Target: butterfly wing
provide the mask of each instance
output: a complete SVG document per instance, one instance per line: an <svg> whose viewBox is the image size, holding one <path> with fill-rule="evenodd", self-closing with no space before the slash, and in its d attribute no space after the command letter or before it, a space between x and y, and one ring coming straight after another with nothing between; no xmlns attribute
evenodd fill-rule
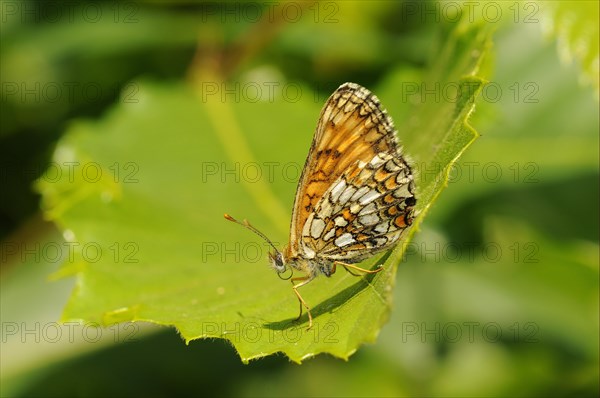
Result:
<svg viewBox="0 0 600 398"><path fill-rule="evenodd" d="M412 223L414 216L415 197L413 175L409 166L399 154L378 153L368 164L361 161L356 162L339 177L325 193L307 219L302 231L300 252L308 253L312 256L332 261L337 260L350 263L359 261L375 253L389 248L395 244Z"/></svg>
<svg viewBox="0 0 600 398"><path fill-rule="evenodd" d="M344 83L330 96L321 113L313 141L297 189L292 216L288 256L295 257L300 253L302 233L308 218L329 188L350 168L359 162L368 163L381 153L399 156L400 150L391 119L381 107L379 100L368 90L354 83Z"/></svg>

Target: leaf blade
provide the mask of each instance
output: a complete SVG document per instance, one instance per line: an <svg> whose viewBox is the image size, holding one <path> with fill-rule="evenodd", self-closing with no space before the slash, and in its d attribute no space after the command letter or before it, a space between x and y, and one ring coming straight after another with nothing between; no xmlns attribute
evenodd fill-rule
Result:
<svg viewBox="0 0 600 398"><path fill-rule="evenodd" d="M283 164L290 159L302 160L310 139L311 123L320 108L309 90L298 102L236 103L229 109L213 108L186 87L173 87L141 82L141 103L121 105L99 122L74 125L61 142L55 154L56 163L92 164L104 178L92 183L89 175L72 181L65 175L57 183L42 178L38 184L48 214L72 237L75 260L65 266L77 269L77 285L63 313L64 320L77 319L106 323L134 320L175 326L186 341L202 338L225 338L235 346L243 362L281 351L296 363L323 352L346 359L363 343L374 341L389 315L396 271L404 245L399 245L391 256L384 255L365 261L367 268L382 260L385 271L359 279L340 272L330 279L322 277L303 288L303 296L310 303L315 321L312 331L305 332L306 315L294 324L298 303L288 284L274 282L272 271L255 263L262 263L267 249L246 231L223 221L222 213L255 214L256 204L237 199L252 196L256 202L270 196L268 203L292 202L295 181L273 182L274 194L267 193L271 188L262 182L254 186L235 178L244 168L222 142L239 137L239 126L247 126L248 147L241 155L247 163L256 159ZM450 166L476 137L476 132L466 123L483 80L474 75L488 44L489 34L478 26L453 35L444 59L449 65L436 65L428 80L457 83L461 94L456 102L418 104L421 130L409 122L399 133L418 166L439 163L441 169L430 178L419 175L420 192L418 224L445 184ZM281 236L286 221L268 204L258 219L268 236ZM218 132L218 116L233 118ZM99 247L102 256L96 260L86 247ZM393 102L383 101L394 115ZM280 126L289 126L286 134L280 134ZM439 141L432 150L431 140ZM476 56L467 50L477 48Z"/></svg>

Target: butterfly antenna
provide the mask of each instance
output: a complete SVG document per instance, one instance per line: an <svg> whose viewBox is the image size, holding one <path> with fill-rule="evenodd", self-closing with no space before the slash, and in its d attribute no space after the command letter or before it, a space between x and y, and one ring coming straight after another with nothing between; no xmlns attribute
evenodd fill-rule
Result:
<svg viewBox="0 0 600 398"><path fill-rule="evenodd" d="M242 223L228 214L226 212L223 217L229 221L236 223L248 229L254 233L262 238L271 245L276 252L280 252L279 251L275 246L271 240L263 233L250 224L247 220L244 219Z"/></svg>

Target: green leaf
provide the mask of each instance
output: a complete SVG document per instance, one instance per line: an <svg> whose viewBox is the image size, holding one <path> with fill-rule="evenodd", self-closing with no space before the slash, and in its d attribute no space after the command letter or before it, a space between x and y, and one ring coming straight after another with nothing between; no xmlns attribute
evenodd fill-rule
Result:
<svg viewBox="0 0 600 398"><path fill-rule="evenodd" d="M550 23L546 24L549 32L557 37L559 54L565 61L570 62L575 59L581 64L584 80L588 82L594 87L597 100L599 93L599 63L599 40L600 36L599 27L600 22L599 15L599 3L595 1L545 1L541 3Z"/></svg>
<svg viewBox="0 0 600 398"><path fill-rule="evenodd" d="M296 362L323 352L347 359L362 343L374 341L390 310L395 275L405 244L388 254L368 260L361 266L370 267L383 262L385 271L359 279L341 271L331 278L319 278L301 289L304 299L311 305L315 326L306 332L307 314L295 323L299 305L289 283L280 281L266 265L266 246L247 231L223 220L224 211L250 220L276 242L285 243L296 184L322 103L308 87L279 84L277 91L288 95L267 96L267 86L261 86L264 101L249 101L239 96L245 86L205 81L191 87L141 82L137 102L120 104L99 121L75 123L56 147L54 162L37 186L43 197L44 213L61 227L74 252L62 268L59 275L76 274L77 284L63 314L63 320L79 319L107 324L126 321L145 321L176 327L186 341L202 338L225 338L233 344L244 362L280 351ZM477 136L467 122L483 80L475 75L489 44L489 32L485 27L461 25L448 34L445 46L431 71L398 70L376 91L400 127L399 135L416 168L419 199L417 226L446 183L449 167ZM418 83L454 85L456 97L428 98L421 102L406 98L401 91L407 77ZM295 88L302 94L293 97Z"/></svg>

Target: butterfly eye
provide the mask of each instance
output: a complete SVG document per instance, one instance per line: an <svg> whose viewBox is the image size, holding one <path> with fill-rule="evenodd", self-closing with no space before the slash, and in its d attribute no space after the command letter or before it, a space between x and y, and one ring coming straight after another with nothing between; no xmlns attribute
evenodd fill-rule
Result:
<svg viewBox="0 0 600 398"><path fill-rule="evenodd" d="M280 252L276 251L278 252L269 253L269 255L271 262L272 266L278 273L282 273L286 271L287 268L283 260L283 256Z"/></svg>

